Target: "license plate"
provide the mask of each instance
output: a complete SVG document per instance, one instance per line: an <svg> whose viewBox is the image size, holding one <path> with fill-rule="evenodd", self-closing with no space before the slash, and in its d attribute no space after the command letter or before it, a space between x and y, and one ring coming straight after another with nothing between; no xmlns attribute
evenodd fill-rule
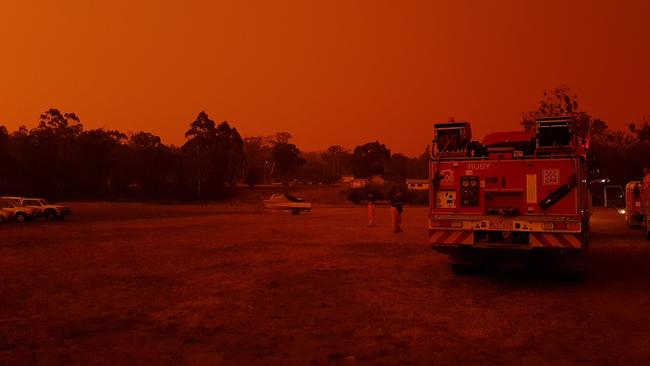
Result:
<svg viewBox="0 0 650 366"><path fill-rule="evenodd" d="M501 230L508 229L511 227L511 223L508 221L504 221L500 220L498 221L490 221L490 226L489 224L490 229Z"/></svg>

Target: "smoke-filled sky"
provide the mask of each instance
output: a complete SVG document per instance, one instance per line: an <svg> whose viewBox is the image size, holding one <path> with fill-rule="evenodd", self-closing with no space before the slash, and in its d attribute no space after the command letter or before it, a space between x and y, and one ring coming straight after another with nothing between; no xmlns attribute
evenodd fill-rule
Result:
<svg viewBox="0 0 650 366"><path fill-rule="evenodd" d="M244 135L265 135L288 130L301 150L318 150L337 143L349 147L378 139L395 151L416 155L430 142L432 122L447 120L450 116L473 123L475 137L482 137L487 131L519 128L522 112L535 108L543 89L566 84L579 96L581 108L621 130L650 111L650 1L554 1L314 0L219 1L199 0L104 0L25 0L0 2L0 122L12 130L23 124L34 127L41 112L51 107L78 114L87 128L103 127L128 131L146 130L161 136L166 143L182 144L187 126L203 109L216 121L228 120Z"/></svg>

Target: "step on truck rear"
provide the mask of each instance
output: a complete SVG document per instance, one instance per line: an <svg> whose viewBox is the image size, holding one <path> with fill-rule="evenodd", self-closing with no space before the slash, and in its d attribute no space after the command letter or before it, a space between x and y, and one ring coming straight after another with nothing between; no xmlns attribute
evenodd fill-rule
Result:
<svg viewBox="0 0 650 366"><path fill-rule="evenodd" d="M464 260L469 257L476 258L478 253L491 254L507 252L541 252L582 256L588 248L589 210L587 154L584 145L572 131L572 118L556 117L537 120L534 131L498 132L488 134L482 142L472 141L470 124L466 122L441 123L433 125L435 134L430 165L430 195L429 232L430 244L435 251L449 255L456 260Z"/></svg>

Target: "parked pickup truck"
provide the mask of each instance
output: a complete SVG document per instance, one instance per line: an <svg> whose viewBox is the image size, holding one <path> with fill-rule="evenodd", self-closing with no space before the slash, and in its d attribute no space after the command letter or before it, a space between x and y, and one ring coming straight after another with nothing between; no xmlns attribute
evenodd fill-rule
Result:
<svg viewBox="0 0 650 366"><path fill-rule="evenodd" d="M11 212L0 207L0 224L5 223L12 219L13 216Z"/></svg>
<svg viewBox="0 0 650 366"><path fill-rule="evenodd" d="M42 216L49 220L61 219L71 214L71 209L67 206L51 204L46 199L40 198L12 197L2 197L2 199L9 201L16 205L32 209L36 211L37 216Z"/></svg>
<svg viewBox="0 0 650 366"><path fill-rule="evenodd" d="M35 218L37 213L34 209L15 204L8 200L0 199L0 209L9 213L12 219L17 222L22 222L31 220Z"/></svg>

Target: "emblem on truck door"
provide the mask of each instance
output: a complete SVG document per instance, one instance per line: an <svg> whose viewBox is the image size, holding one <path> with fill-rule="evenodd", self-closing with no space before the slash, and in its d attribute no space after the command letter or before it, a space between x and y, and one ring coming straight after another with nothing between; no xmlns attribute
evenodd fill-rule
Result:
<svg viewBox="0 0 650 366"><path fill-rule="evenodd" d="M440 177L440 185L446 186L450 186L453 185L454 179L454 171L450 169L444 169L446 170L441 170Z"/></svg>

